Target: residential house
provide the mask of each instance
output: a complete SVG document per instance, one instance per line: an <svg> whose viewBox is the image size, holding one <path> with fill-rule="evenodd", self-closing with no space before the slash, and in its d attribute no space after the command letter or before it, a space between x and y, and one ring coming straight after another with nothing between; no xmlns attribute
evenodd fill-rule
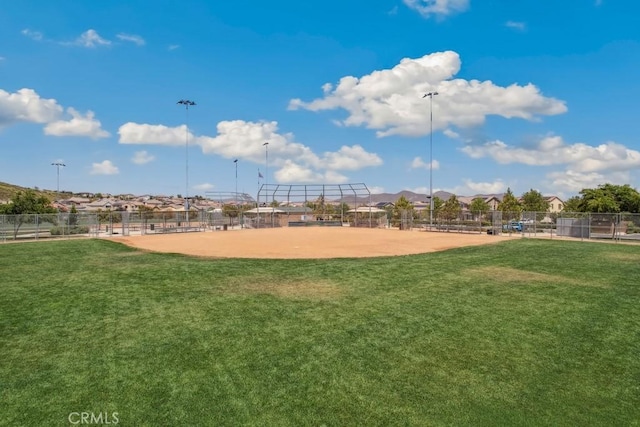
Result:
<svg viewBox="0 0 640 427"><path fill-rule="evenodd" d="M548 212L552 213L556 213L561 212L564 208L564 203L559 197L555 196L549 196L545 197L545 199L549 204Z"/></svg>

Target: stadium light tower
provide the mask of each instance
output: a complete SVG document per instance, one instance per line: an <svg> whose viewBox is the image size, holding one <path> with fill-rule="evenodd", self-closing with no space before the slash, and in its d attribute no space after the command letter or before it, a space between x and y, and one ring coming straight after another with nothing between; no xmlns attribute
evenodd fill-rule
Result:
<svg viewBox="0 0 640 427"><path fill-rule="evenodd" d="M237 201L238 194L237 190L238 186L238 159L236 159L234 160L235 168L235 200L236 208L237 210L238 200Z"/></svg>
<svg viewBox="0 0 640 427"><path fill-rule="evenodd" d="M262 145L265 146L265 161L266 165L265 174L265 185L267 193L266 202L267 200L267 206L268 204L268 157L268 148L269 142L266 142Z"/></svg>
<svg viewBox="0 0 640 427"><path fill-rule="evenodd" d="M433 102L433 97L438 95L438 92L429 92L424 95L423 98L428 97L430 98L430 153L429 172L430 176L429 177L430 217L430 230L432 230L433 224L433 212L434 208L433 197L433 178L432 180L433 172Z"/></svg>
<svg viewBox="0 0 640 427"><path fill-rule="evenodd" d="M65 167L67 166L63 163L61 162L55 162L50 164L53 166L56 166L57 170L57 194L58 200L60 197L60 184L59 186L60 180L60 167Z"/></svg>
<svg viewBox="0 0 640 427"><path fill-rule="evenodd" d="M186 165L185 172L186 176L185 201L185 207L187 223L189 223L189 161L188 156L189 122L189 107L197 104L193 101L185 99L182 99L177 102L177 104L184 105L186 109L186 139L185 143Z"/></svg>

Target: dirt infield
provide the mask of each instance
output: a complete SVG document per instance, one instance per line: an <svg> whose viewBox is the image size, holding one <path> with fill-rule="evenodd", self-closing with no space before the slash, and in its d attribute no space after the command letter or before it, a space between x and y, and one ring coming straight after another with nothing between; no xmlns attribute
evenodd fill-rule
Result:
<svg viewBox="0 0 640 427"><path fill-rule="evenodd" d="M338 227L306 228L283 228L252 230L239 230L119 237L113 239L136 248L157 252L176 253L207 257L283 259L372 257L417 254L444 250L464 246L488 244L502 241L499 237L480 234L436 233L412 231L400 231L396 229L370 229Z"/></svg>

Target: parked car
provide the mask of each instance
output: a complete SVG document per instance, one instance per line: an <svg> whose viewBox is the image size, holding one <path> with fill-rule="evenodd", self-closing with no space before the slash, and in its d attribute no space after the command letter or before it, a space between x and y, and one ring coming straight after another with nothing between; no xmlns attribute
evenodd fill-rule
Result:
<svg viewBox="0 0 640 427"><path fill-rule="evenodd" d="M524 223L521 221L510 221L510 222L504 225L503 226L503 231L512 232L522 232L524 229Z"/></svg>

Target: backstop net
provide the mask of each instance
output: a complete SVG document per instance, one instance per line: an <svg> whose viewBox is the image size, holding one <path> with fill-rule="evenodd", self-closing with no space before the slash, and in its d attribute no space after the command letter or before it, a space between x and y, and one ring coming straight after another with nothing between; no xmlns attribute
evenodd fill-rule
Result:
<svg viewBox="0 0 640 427"><path fill-rule="evenodd" d="M263 184L258 191L256 208L245 212L245 222L254 227L305 226L313 225L324 226L341 226L345 225L365 227L377 227L382 221L386 222L386 212L371 207L371 194L365 183L353 183L351 184Z"/></svg>

